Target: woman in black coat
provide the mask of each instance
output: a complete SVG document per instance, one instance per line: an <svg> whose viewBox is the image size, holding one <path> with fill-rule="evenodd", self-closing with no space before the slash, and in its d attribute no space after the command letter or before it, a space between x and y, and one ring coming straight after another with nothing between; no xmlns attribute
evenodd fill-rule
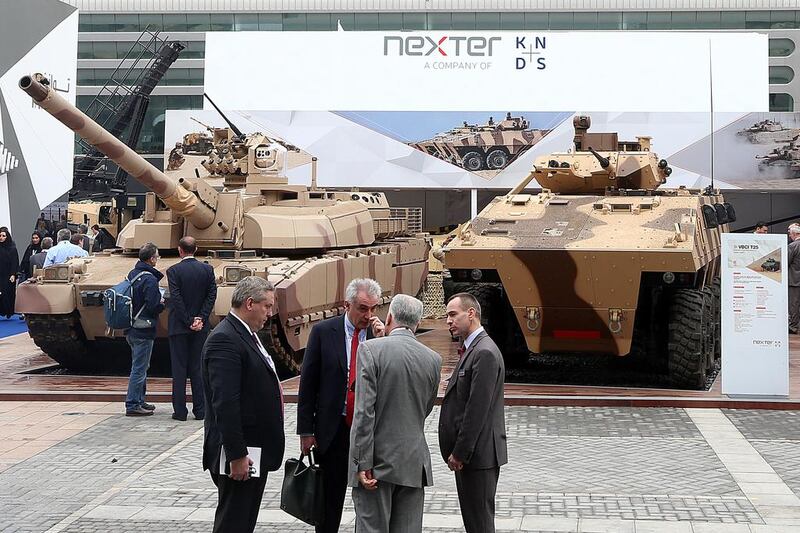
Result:
<svg viewBox="0 0 800 533"><path fill-rule="evenodd" d="M41 251L41 241L45 236L38 230L33 232L31 238L31 242L28 246L25 251L19 267L19 282L25 281L30 271L30 260L31 256Z"/></svg>
<svg viewBox="0 0 800 533"><path fill-rule="evenodd" d="M19 264L19 259L16 247L11 234L7 227L0 227L0 316L5 316L9 319L14 313L16 280Z"/></svg>

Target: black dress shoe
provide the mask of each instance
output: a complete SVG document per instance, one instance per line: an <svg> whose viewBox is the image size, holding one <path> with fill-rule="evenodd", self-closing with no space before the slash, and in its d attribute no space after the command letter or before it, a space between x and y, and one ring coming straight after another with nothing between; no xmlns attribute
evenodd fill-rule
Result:
<svg viewBox="0 0 800 533"><path fill-rule="evenodd" d="M172 417L172 419L179 421L185 421L187 420L187 416L185 415L181 416L175 413L173 413L171 417Z"/></svg>
<svg viewBox="0 0 800 533"><path fill-rule="evenodd" d="M204 415L201 415L199 416L196 415L194 416L195 420L202 421L204 420Z"/></svg>

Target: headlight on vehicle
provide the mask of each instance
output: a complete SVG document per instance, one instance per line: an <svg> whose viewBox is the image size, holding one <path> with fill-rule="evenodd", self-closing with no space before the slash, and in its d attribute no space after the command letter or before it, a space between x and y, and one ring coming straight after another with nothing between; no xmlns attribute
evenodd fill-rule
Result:
<svg viewBox="0 0 800 533"><path fill-rule="evenodd" d="M68 281L71 277L71 269L70 265L53 265L55 266L45 267L43 274L43 279L46 281Z"/></svg>
<svg viewBox="0 0 800 533"><path fill-rule="evenodd" d="M237 266L229 266L224 268L224 279L226 283L237 283L245 277L253 275L253 271L249 268Z"/></svg>

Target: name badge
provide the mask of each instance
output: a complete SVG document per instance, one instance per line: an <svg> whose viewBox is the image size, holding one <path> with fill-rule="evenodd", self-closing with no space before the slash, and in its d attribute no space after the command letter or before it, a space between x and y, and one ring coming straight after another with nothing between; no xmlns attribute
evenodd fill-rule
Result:
<svg viewBox="0 0 800 533"><path fill-rule="evenodd" d="M466 371L467 370L463 369L459 371L458 374L459 377L462 377L466 375Z"/></svg>

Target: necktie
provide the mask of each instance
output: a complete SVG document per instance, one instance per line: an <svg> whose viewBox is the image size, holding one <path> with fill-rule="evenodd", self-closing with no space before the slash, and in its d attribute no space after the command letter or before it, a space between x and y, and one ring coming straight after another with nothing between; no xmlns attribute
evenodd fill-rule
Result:
<svg viewBox="0 0 800 533"><path fill-rule="evenodd" d="M271 369L275 372L277 378L277 372L275 368L274 363L268 355L260 342L256 333L255 332L251 332L254 342ZM281 403L282 415L284 411L284 399L283 395L282 386L278 378L278 385Z"/></svg>
<svg viewBox="0 0 800 533"><path fill-rule="evenodd" d="M354 411L355 393L356 363L356 355L358 350L360 330L355 328L351 344L351 352L348 377L349 376L346 400L346 423L349 427L352 423Z"/></svg>
<svg viewBox="0 0 800 533"><path fill-rule="evenodd" d="M464 346L462 346L457 349L458 357L459 355L459 360L462 358L465 352L465 350Z"/></svg>

